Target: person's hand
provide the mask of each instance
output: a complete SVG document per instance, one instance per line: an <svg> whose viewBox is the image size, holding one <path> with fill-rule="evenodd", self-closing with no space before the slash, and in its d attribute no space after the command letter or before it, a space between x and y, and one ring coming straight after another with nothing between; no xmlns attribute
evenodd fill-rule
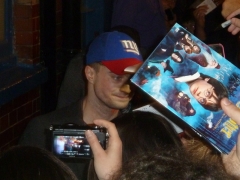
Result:
<svg viewBox="0 0 240 180"><path fill-rule="evenodd" d="M97 175L100 180L106 180L112 177L112 175L120 169L122 164L122 143L117 131L115 124L105 120L99 120L94 120L94 124L101 126L106 128L109 134L108 144L106 150L103 149L98 140L95 134L90 130L86 131L85 134L93 153L94 157L94 163L95 171Z"/></svg>
<svg viewBox="0 0 240 180"><path fill-rule="evenodd" d="M197 26L203 28L205 27L205 16L208 9L208 6L207 5L203 5L198 7L193 11L193 15L195 19L196 25Z"/></svg>
<svg viewBox="0 0 240 180"><path fill-rule="evenodd" d="M240 178L240 135L238 135L238 140L236 145L229 154L223 154L222 157L223 163L226 170L229 174L234 176L238 178ZM223 98L221 101L221 106L224 112L233 120L239 125L240 125L240 109L239 109L226 98Z"/></svg>
<svg viewBox="0 0 240 180"><path fill-rule="evenodd" d="M193 11L193 15L195 20L195 32L194 32L197 37L201 40L203 41L206 40L205 25L205 16L208 9L208 6L207 5L203 5L198 7Z"/></svg>
<svg viewBox="0 0 240 180"><path fill-rule="evenodd" d="M230 20L231 18L231 24L228 28L228 31L232 33L234 35L236 35L240 30L240 19L236 18L233 17L239 14L240 14L240 8L238 9L230 14L231 15L227 16L227 20Z"/></svg>
<svg viewBox="0 0 240 180"><path fill-rule="evenodd" d="M223 4L222 5L222 12L221 12L223 17L226 18L233 12L240 8L240 1L238 0L224 0Z"/></svg>

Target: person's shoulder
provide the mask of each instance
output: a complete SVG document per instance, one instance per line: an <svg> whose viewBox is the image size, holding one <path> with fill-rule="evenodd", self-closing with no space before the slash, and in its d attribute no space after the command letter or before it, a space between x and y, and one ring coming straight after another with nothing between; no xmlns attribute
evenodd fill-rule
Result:
<svg viewBox="0 0 240 180"><path fill-rule="evenodd" d="M41 144L40 147L44 147L44 139L46 131L47 130L49 129L51 125L60 125L68 123L78 123L81 114L79 111L81 110L80 106L80 102L77 102L73 104L63 108L38 116L34 118L29 122L20 139L19 144L32 144L36 145Z"/></svg>
<svg viewBox="0 0 240 180"><path fill-rule="evenodd" d="M65 123L78 120L81 115L82 110L81 109L81 101L76 101L78 102L72 103L72 104L62 108L54 110L54 111L48 113L35 118L34 119L35 122L42 122L59 123L57 124Z"/></svg>

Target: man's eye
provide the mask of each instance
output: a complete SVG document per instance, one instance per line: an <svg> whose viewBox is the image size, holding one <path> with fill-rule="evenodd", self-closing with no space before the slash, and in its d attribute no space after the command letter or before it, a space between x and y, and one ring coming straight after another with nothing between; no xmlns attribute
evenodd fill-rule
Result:
<svg viewBox="0 0 240 180"><path fill-rule="evenodd" d="M210 91L207 91L207 96L211 95L210 94Z"/></svg>
<svg viewBox="0 0 240 180"><path fill-rule="evenodd" d="M117 81L120 81L124 78L120 76L116 76L112 78Z"/></svg>
<svg viewBox="0 0 240 180"><path fill-rule="evenodd" d="M200 98L199 101L201 104L206 104L206 99L204 98Z"/></svg>
<svg viewBox="0 0 240 180"><path fill-rule="evenodd" d="M120 82L127 81L130 77L131 76L127 74L125 75L114 75L116 74L112 75L111 74L111 78L115 81Z"/></svg>
<svg viewBox="0 0 240 180"><path fill-rule="evenodd" d="M206 90L205 92L205 96L208 97L212 96L211 95L211 91L210 90Z"/></svg>

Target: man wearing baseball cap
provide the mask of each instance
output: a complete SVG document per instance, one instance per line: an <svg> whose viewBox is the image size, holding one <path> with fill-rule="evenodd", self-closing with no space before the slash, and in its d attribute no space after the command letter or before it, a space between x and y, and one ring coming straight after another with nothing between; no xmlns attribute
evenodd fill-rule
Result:
<svg viewBox="0 0 240 180"><path fill-rule="evenodd" d="M139 53L138 48L136 44L130 37L125 34L120 32L115 31L111 32L104 33L95 39L90 46L86 57L86 61L85 74L88 81L88 93L84 101L85 102L89 102L86 107L84 111L85 115L89 113L89 117L93 115L92 110L93 107L99 109L98 116L99 116L105 119L113 119L119 113L119 109L126 108L132 96L129 81L131 74L135 72L142 63L142 58ZM88 119L84 119L84 122L91 123L94 116ZM91 98L90 102L88 97L95 98L93 102ZM98 108L99 105L102 108Z"/></svg>
<svg viewBox="0 0 240 180"><path fill-rule="evenodd" d="M52 124L62 125L68 123L73 123L81 126L83 125L92 124L94 119L104 119L110 121L114 118L119 115L121 109L123 109L127 107L132 97L129 81L132 73L136 72L136 71L142 63L142 58L138 50L136 43L127 35L120 32L115 31L104 33L95 38L89 47L86 57L86 65L84 70L87 81L87 95L77 102L44 115L38 117L31 120L24 132L19 142L20 145L30 145L45 148L50 150L50 146L46 139L50 139L49 138L46 132ZM86 179L85 170L86 164L77 162L80 160L73 159L74 162L68 160L66 163L72 169L79 179Z"/></svg>

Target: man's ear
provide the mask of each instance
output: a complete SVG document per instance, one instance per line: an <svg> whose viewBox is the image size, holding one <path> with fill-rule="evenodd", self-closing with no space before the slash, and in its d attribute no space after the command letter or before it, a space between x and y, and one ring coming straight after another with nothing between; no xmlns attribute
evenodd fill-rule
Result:
<svg viewBox="0 0 240 180"><path fill-rule="evenodd" d="M88 82L93 83L96 73L97 72L93 69L95 68L91 68L93 67L87 65L85 68L85 72L86 80L87 78Z"/></svg>

